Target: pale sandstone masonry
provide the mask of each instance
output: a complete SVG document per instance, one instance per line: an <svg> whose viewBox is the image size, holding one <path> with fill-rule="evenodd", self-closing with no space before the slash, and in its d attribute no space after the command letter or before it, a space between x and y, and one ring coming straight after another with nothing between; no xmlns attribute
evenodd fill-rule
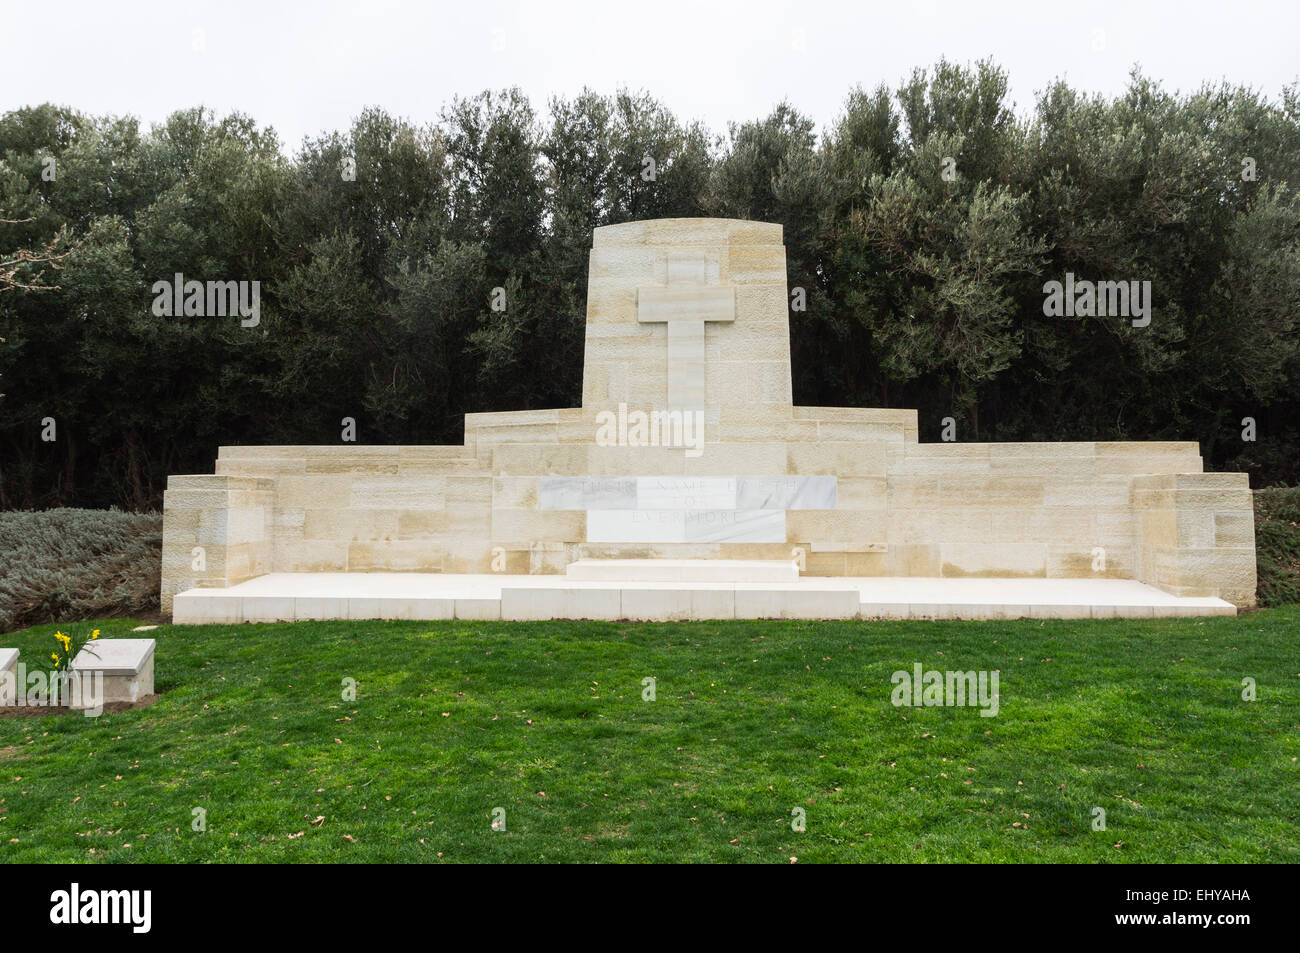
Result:
<svg viewBox="0 0 1300 953"><path fill-rule="evenodd" d="M376 571L559 573L579 558L801 559L806 574L833 576L1131 577L1181 596L1218 596L1242 607L1255 604L1254 520L1246 474L1204 473L1195 442L972 444L920 444L915 410L792 407L785 260L779 225L693 218L632 223L596 229L591 253L582 407L572 409L466 414L464 446L416 447L336 446L222 447L213 476L173 476L165 496L163 604L188 587L224 587L265 572ZM589 543L587 511L542 508L543 477L758 478L825 475L836 478L834 509L784 511L784 540ZM698 456L681 447L598 445L602 414L668 409L671 393L694 401L703 393L704 445ZM669 330L664 301L677 302L701 323ZM699 289L699 307L690 305L691 287Z"/></svg>

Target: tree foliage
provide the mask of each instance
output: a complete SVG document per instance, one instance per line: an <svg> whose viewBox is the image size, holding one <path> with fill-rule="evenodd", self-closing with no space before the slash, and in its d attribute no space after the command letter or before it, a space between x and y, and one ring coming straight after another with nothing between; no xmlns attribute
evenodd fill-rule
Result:
<svg viewBox="0 0 1300 953"><path fill-rule="evenodd" d="M957 419L960 440L1196 439L1213 467L1251 470L1257 485L1297 481L1300 456L1300 92L1293 86L1276 103L1249 89L1220 85L1176 96L1137 72L1123 95L1109 101L1056 82L1021 117L1007 100L1007 76L991 62L967 67L942 61L891 89L851 90L839 118L822 133L789 102L718 137L636 91L551 100L543 116L514 88L450 101L434 124L416 125L369 108L346 130L307 140L288 158L274 134L245 116L187 109L144 132L133 117L92 117L45 104L0 116L0 278L0 508L82 505L158 506L168 473L209 471L219 444L338 442L342 417L355 417L361 443L458 443L466 411L575 405L579 400L590 229L635 219L716 215L782 223L791 285L803 294L790 316L797 403L920 408L922 439L937 439L945 416ZM1093 281L1151 281L1153 316L1145 329L1117 316L1045 317L1043 284L1069 274ZM261 319L155 316L151 286L180 273L191 279L260 282ZM1244 417L1254 418L1258 440L1242 440ZM58 438L42 440L45 419L54 418Z"/></svg>

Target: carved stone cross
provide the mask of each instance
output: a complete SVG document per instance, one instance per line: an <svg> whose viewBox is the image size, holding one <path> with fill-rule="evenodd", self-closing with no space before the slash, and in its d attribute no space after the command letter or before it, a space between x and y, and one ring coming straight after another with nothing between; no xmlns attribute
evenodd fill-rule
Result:
<svg viewBox="0 0 1300 953"><path fill-rule="evenodd" d="M735 287L707 284L707 262L702 256L669 258L667 287L654 286L638 288L637 319L643 323L666 323L668 342L668 403L670 408L704 408L706 396L705 360L705 322L732 322L735 318Z"/></svg>

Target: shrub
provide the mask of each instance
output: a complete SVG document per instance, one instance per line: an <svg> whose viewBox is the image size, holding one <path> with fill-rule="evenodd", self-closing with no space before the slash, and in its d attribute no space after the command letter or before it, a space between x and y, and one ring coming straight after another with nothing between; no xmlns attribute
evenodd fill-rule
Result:
<svg viewBox="0 0 1300 953"><path fill-rule="evenodd" d="M154 611L159 607L162 519L159 513L126 513L118 510L64 509L0 512L0 632L40 623L73 621Z"/></svg>
<svg viewBox="0 0 1300 953"><path fill-rule="evenodd" d="M1300 487L1261 489L1254 496L1258 584L1258 600L1261 607L1300 603Z"/></svg>

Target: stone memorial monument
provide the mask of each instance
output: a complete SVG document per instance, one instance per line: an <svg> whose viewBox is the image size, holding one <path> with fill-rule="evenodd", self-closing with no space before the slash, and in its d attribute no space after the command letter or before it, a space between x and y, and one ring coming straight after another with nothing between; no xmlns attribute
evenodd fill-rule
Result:
<svg viewBox="0 0 1300 953"><path fill-rule="evenodd" d="M1214 614L1255 603L1255 559L1251 495L1245 473L1206 473L1195 442L919 443L915 410L794 406L792 398L785 254L780 225L720 219L668 219L597 228L591 248L582 398L580 408L466 414L463 446L223 446L213 475L172 476L166 488L162 596L176 620L226 622L305 618L475 618L964 617Z"/></svg>

